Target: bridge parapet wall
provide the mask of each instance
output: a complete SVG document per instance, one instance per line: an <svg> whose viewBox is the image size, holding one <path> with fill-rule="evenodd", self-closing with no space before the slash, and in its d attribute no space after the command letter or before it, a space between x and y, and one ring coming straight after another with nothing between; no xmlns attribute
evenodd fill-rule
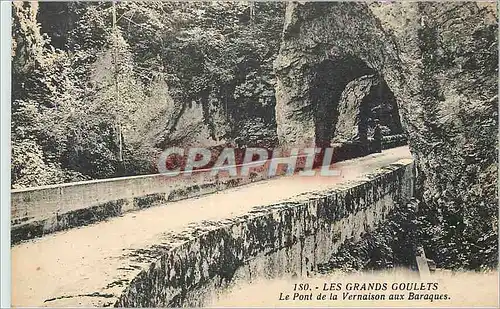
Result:
<svg viewBox="0 0 500 309"><path fill-rule="evenodd" d="M348 183L337 189L305 194L276 204L259 207L245 215L219 222L209 222L193 225L181 233L164 235L155 247L138 250L130 255L129 266L141 270L127 278L128 284L120 290L104 290L99 293L116 295L110 300L115 306L136 307L160 307L201 306L208 305L216 299L218 293L238 283L260 278L307 276L315 272L318 266L328 261L346 239L359 239L364 233L374 230L377 225L385 221L389 212L405 205L413 195L414 169L412 160L405 159L391 165L358 181Z"/></svg>
<svg viewBox="0 0 500 309"><path fill-rule="evenodd" d="M381 142L382 149L388 149L405 145L407 144L407 136L404 134L399 134L397 135L383 136Z"/></svg>

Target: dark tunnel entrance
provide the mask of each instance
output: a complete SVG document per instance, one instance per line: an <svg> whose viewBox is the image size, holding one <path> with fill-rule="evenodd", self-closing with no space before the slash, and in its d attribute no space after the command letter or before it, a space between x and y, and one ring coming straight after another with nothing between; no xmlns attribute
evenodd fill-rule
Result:
<svg viewBox="0 0 500 309"><path fill-rule="evenodd" d="M385 81L377 72L369 67L362 61L354 57L346 57L338 60L325 60L313 68L310 91L310 97L314 107L315 141L317 147L329 147L333 141L364 140L372 133L377 120L383 131L383 135L401 134L402 130L400 118L395 97Z"/></svg>
<svg viewBox="0 0 500 309"><path fill-rule="evenodd" d="M353 57L349 57L333 61L329 59L325 60L312 69L312 78L310 90L310 95L315 111L314 117L315 121L315 142L318 147L329 147L332 138L335 125L338 117L338 104L343 91L346 85L352 80L363 75L374 74L375 72L360 60Z"/></svg>

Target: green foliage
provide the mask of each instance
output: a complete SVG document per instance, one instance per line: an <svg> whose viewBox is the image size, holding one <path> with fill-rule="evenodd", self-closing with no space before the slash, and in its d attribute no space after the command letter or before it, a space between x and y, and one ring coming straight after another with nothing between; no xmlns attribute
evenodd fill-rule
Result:
<svg viewBox="0 0 500 309"><path fill-rule="evenodd" d="M46 162L41 147L32 140L17 140L12 146L12 178L13 188L21 188L27 186L37 186L60 181L62 175L58 167Z"/></svg>
<svg viewBox="0 0 500 309"><path fill-rule="evenodd" d="M123 104L116 104L116 100L107 100L102 98L110 97L108 81L98 80L103 87L96 91L87 87L87 83L93 75L92 66L98 58L97 48L92 48L92 61L89 54L54 49L46 35L40 35L40 25L36 19L36 4L15 4L14 16L15 48L13 63L12 139L13 149L13 156L19 155L19 151L26 151L26 155L17 157L13 162L12 177L14 187L34 185L40 185L85 179L109 177L118 175L119 164L116 159L116 133L114 129L116 115L128 115L125 109L132 100L125 93L122 100ZM123 42L118 56L121 63L126 64L126 48ZM130 89L137 86L128 80L122 81L123 87ZM31 184L27 180L38 172L41 176ZM120 68L122 76L128 75L126 71ZM82 59L88 62L82 68ZM28 46L25 42L31 42Z"/></svg>
<svg viewBox="0 0 500 309"><path fill-rule="evenodd" d="M13 12L14 16L13 46L14 52L13 60L12 109L12 177L13 187L20 187L30 185L41 185L65 181L83 179L82 175L74 171L70 171L61 166L60 155L64 150L65 137L63 133L67 127L68 106L73 98L73 94L77 92L71 81L72 75L68 59L64 53L47 47L49 39L40 33L39 25L36 20L37 3L15 3Z"/></svg>
<svg viewBox="0 0 500 309"><path fill-rule="evenodd" d="M257 143L264 139L268 143L274 139L274 100L272 62L279 48L279 40L284 14L284 3L268 3L218 2L214 3L154 2L116 2L116 28L113 28L113 7L111 2L15 3L13 18L13 72L12 139L14 151L26 150L25 165L20 159L13 162L12 178L14 186L41 185L90 178L102 178L155 172L155 158L162 147L189 142L195 144L200 124L209 127L211 139L216 141L233 138L251 124L253 115L260 114L259 125L265 136L253 137ZM184 114L192 106L202 106L201 122ZM30 184L28 174L47 174Z"/></svg>
<svg viewBox="0 0 500 309"><path fill-rule="evenodd" d="M257 112L263 115L270 115L267 120L271 125L274 121L274 113L268 106L274 106L272 62L279 48L280 29L282 25L284 4L255 3L255 19L249 17L249 5L244 3L215 3L208 5L201 3L182 3L165 3L161 6L162 12L157 14L156 32L146 30L145 37L132 35L134 39L141 38L130 45L137 49L134 54L139 55L147 70L161 62L166 71L166 78L171 94L175 101L181 102L185 105L195 103L203 105L205 118L209 123L214 105L219 110L223 110L229 123L234 123L234 128ZM165 26L160 38L157 34L160 24ZM255 86L251 92L240 90ZM231 129L226 137L235 137ZM132 25L131 31L142 31L142 27L135 30Z"/></svg>

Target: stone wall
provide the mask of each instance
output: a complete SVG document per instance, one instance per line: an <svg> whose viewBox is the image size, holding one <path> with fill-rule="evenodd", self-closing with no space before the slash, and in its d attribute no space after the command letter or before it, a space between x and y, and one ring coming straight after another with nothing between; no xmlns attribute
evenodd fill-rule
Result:
<svg viewBox="0 0 500 309"><path fill-rule="evenodd" d="M182 176L170 177L159 174L80 182L11 191L11 240L13 244L29 239L57 231L101 221L127 212L210 193L268 178L269 161L263 166L250 169L249 177L231 177L224 172L214 177L202 170L188 177ZM286 165L278 166L277 175L284 174Z"/></svg>
<svg viewBox="0 0 500 309"><path fill-rule="evenodd" d="M397 134L399 135L383 136L381 142L382 149L388 149L405 145L407 145L408 141L407 136L403 134Z"/></svg>
<svg viewBox="0 0 500 309"><path fill-rule="evenodd" d="M128 282L121 289L105 290L98 292L110 296L105 301L110 305L129 307L158 307L201 306L208 305L217 298L218 293L239 282L265 277L269 278L282 277L307 276L314 273L318 264L325 263L346 239L359 238L385 220L390 211L402 206L413 196L414 173L412 160L402 160L355 182L333 190L305 194L277 204L264 206L242 216L220 222L207 222L190 227L182 233L162 236L161 241L152 248L145 248L132 253L123 263L129 263L129 267L142 269L124 280Z"/></svg>

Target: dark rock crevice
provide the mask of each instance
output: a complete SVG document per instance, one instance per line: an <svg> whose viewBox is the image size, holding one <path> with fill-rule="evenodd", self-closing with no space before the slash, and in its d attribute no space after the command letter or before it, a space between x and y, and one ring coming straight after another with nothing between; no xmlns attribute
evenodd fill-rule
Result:
<svg viewBox="0 0 500 309"><path fill-rule="evenodd" d="M347 85L342 93L338 109L339 116L334 127L333 139L336 143L348 140L357 140L366 141L367 137L372 135L376 121L378 121L382 131L382 135L396 135L402 133L402 126L396 100L393 93L389 88L387 84L380 76L372 74L362 76L353 80Z"/></svg>

